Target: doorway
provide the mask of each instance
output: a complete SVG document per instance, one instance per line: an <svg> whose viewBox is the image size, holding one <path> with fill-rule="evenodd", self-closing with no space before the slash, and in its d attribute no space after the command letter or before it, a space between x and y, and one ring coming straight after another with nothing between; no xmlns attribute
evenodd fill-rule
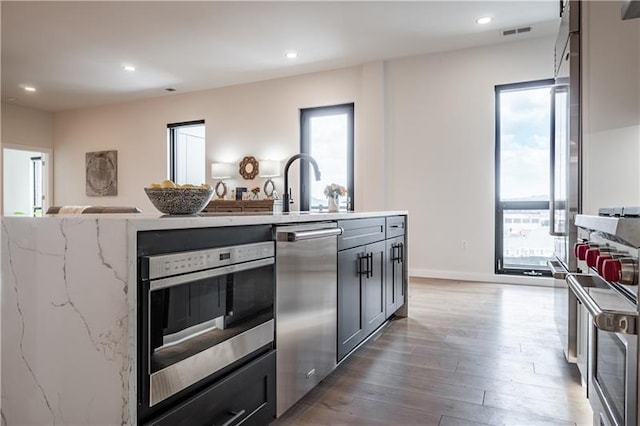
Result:
<svg viewBox="0 0 640 426"><path fill-rule="evenodd" d="M41 216L45 213L48 206L48 176L47 169L49 153L37 150L18 148L3 148L3 216Z"/></svg>

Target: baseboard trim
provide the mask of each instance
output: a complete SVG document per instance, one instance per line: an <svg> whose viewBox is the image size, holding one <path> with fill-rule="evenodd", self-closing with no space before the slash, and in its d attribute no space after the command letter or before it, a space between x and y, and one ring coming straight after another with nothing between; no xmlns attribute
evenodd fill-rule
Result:
<svg viewBox="0 0 640 426"><path fill-rule="evenodd" d="M554 287L554 279L549 277L530 277L507 275L486 274L466 272L421 269L411 268L409 271L409 277L444 279L466 281L487 282L513 284L549 287Z"/></svg>

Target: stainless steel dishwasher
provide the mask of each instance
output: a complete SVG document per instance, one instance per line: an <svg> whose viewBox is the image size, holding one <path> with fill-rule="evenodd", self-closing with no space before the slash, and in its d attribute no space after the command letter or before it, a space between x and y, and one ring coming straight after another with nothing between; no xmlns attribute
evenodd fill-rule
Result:
<svg viewBox="0 0 640 426"><path fill-rule="evenodd" d="M276 249L276 354L277 417L281 415L324 378L336 367L337 351L337 236L343 232L334 221L287 226L279 226L275 228Z"/></svg>

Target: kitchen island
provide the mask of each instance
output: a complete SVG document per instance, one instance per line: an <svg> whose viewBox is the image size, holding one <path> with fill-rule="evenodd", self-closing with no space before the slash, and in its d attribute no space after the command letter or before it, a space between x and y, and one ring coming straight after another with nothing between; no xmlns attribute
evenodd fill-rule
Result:
<svg viewBox="0 0 640 426"><path fill-rule="evenodd" d="M404 211L385 212L321 213L299 213L268 215L247 214L230 216L205 214L198 216L124 215L63 215L38 218L6 217L2 219L2 424L50 425L55 424L138 424L137 413L138 391L137 350L139 342L137 321L139 265L138 236L140 232L188 229L278 225L406 216Z"/></svg>

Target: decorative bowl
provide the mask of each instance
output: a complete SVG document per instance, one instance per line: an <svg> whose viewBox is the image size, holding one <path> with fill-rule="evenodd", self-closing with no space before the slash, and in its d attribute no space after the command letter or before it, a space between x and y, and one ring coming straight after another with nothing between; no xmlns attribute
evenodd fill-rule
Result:
<svg viewBox="0 0 640 426"><path fill-rule="evenodd" d="M144 190L153 205L162 213L174 215L182 215L195 214L203 210L210 200L213 194L213 188L146 188L145 186Z"/></svg>

